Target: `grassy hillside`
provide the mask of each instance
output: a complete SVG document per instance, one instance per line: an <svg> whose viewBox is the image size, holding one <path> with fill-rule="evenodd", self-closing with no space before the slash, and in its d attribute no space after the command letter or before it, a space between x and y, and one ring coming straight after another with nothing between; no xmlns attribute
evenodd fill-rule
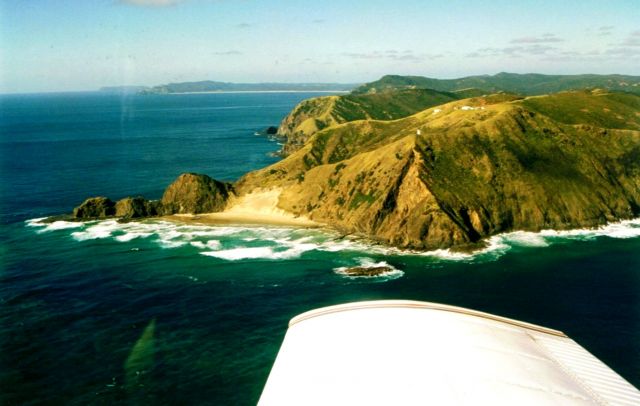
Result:
<svg viewBox="0 0 640 406"><path fill-rule="evenodd" d="M309 99L302 102L283 120L278 130L279 135L286 137L287 141L283 148L283 152L286 156L296 151L307 141L310 136L323 129L334 125L352 121L369 119L380 120L393 120L406 117L427 108L461 98L468 93L464 92L460 94L449 92L441 92L429 89L409 89L375 94L352 94L341 96L328 96Z"/></svg>
<svg viewBox="0 0 640 406"><path fill-rule="evenodd" d="M612 75L595 75L591 74L579 75L516 74L503 72L495 75L487 75L473 76L455 79L436 79L417 76L408 76L388 75L376 81L365 84L355 89L353 93L365 94L382 92L401 89L419 89L426 88L450 92L470 88L480 89L487 93L494 93L500 91L515 93L525 95L539 95L569 90L600 88L604 89L640 93L640 76Z"/></svg>
<svg viewBox="0 0 640 406"><path fill-rule="evenodd" d="M574 92L564 92L542 97L531 97L522 101L522 105L533 111L546 115L561 123L570 124L582 124L615 129L629 129L640 130L640 97L634 97L628 94L620 93L610 93L599 91L578 91Z"/></svg>
<svg viewBox="0 0 640 406"><path fill-rule="evenodd" d="M240 195L259 188L282 188L278 206L288 211L330 224L349 233L358 233L402 247L431 248L472 245L492 234L513 230L563 229L596 225L640 215L640 96L628 93L611 93L600 91L579 91L523 99L503 94L448 102L397 120L360 119L343 123L332 123L311 136L295 153L268 168L247 174L235 186ZM336 99L327 99L323 108L335 109Z"/></svg>
<svg viewBox="0 0 640 406"><path fill-rule="evenodd" d="M281 123L277 133L287 140L282 150L283 155L288 155L296 151L316 132L336 124L365 119L392 120L403 118L427 108L451 101L497 93L529 95L541 95L576 89L599 89L605 93L612 90L620 90L632 93L640 94L640 77L617 75L556 75L500 73L495 75L472 76L458 79L443 80L416 76L405 76L387 75L377 81L360 86L349 95L316 98L303 101ZM612 120L612 116L603 111L592 112L595 125L609 125L602 121L596 121L596 115L603 120ZM534 109L534 101L528 106ZM577 103L578 96L572 96ZM557 104L562 105L563 101L559 100ZM619 124L610 128L619 128ZM557 111L564 111L561 106Z"/></svg>

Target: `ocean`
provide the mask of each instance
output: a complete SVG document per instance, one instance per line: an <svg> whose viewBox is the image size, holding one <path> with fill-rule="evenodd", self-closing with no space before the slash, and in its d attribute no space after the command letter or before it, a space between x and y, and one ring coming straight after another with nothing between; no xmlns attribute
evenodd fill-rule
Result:
<svg viewBox="0 0 640 406"><path fill-rule="evenodd" d="M430 301L467 307L562 330L635 385L640 387L640 220L623 221L597 230L518 232L492 237L488 248L474 255L452 253L446 250L423 253L402 252L327 231L276 227L182 225L155 219L122 224L112 220L78 223L41 221L48 216L67 213L89 196L106 195L115 200L132 194L158 199L166 186L182 172L205 173L219 180L233 181L246 172L276 162L277 141L255 133L277 124L300 101L317 93L259 93L126 96L96 93L0 95L0 405L171 404L251 405L257 402L291 317L317 307L360 300L403 299ZM387 264L395 270L385 276L354 278L339 273L344 266ZM379 343L390 349L402 343Z"/></svg>

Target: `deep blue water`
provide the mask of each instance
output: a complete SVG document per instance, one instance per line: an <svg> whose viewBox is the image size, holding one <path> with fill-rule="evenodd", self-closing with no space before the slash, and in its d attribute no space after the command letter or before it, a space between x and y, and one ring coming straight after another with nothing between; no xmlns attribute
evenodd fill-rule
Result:
<svg viewBox="0 0 640 406"><path fill-rule="evenodd" d="M452 258L447 252L424 256L402 254L317 231L256 227L203 227L172 224L155 220L123 225L110 221L76 224L60 222L47 226L33 219L69 211L87 196L102 194L115 199L134 194L158 199L165 187L183 171L201 172L223 180L233 180L249 170L264 166L278 159L269 156L279 145L254 133L279 122L295 104L312 93L119 96L88 93L0 96L0 404L183 404L248 405L256 403L291 317L311 308L357 300L403 298L459 305L561 329L638 387L640 379L640 222L629 222L598 231L559 234L517 233L492 239L492 249L472 257ZM385 278L348 279L334 270L339 267L384 261L399 270Z"/></svg>

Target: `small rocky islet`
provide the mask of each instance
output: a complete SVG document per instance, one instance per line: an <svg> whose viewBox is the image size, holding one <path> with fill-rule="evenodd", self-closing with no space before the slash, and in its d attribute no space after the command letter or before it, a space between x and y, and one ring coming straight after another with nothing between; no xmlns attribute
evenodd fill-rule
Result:
<svg viewBox="0 0 640 406"><path fill-rule="evenodd" d="M341 269L340 272L341 274L352 277L374 277L383 276L393 272L395 269L389 266L384 266L372 266L368 267L364 266L358 266Z"/></svg>
<svg viewBox="0 0 640 406"><path fill-rule="evenodd" d="M440 90L411 87L386 77L342 96L327 96L304 100L283 120L276 134L284 139L283 159L268 167L247 174L234 183L221 182L201 174L185 173L167 188L159 202L135 197L114 202L104 197L89 198L73 211L73 217L80 220L113 217L128 219L187 213L205 213L225 211L234 199L261 190L279 189L278 209L328 225L344 233L361 235L385 244L412 249L457 248L473 247L490 235L517 230L565 229L595 226L640 215L640 94L603 89L573 90L529 97L494 89L487 91L478 89Z"/></svg>

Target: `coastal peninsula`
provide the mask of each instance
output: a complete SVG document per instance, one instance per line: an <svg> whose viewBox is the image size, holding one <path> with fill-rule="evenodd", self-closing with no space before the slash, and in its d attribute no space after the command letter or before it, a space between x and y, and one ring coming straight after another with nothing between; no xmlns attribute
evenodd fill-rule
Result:
<svg viewBox="0 0 640 406"><path fill-rule="evenodd" d="M266 168L248 173L233 184L216 181L205 175L183 174L168 188L160 201L150 202L141 198L115 203L105 198L90 198L73 211L76 218L172 216L177 219L217 222L250 222L332 227L346 234L356 234L406 249L477 248L486 237L507 231L593 227L640 214L640 78L612 76L606 77L538 77L540 83L501 74L483 79L487 88L461 87L477 83L461 79L445 85L426 78L387 77L365 85L344 96L326 96L303 101L282 122L277 132L285 141L282 160ZM552 88L556 93L539 93Z"/></svg>

